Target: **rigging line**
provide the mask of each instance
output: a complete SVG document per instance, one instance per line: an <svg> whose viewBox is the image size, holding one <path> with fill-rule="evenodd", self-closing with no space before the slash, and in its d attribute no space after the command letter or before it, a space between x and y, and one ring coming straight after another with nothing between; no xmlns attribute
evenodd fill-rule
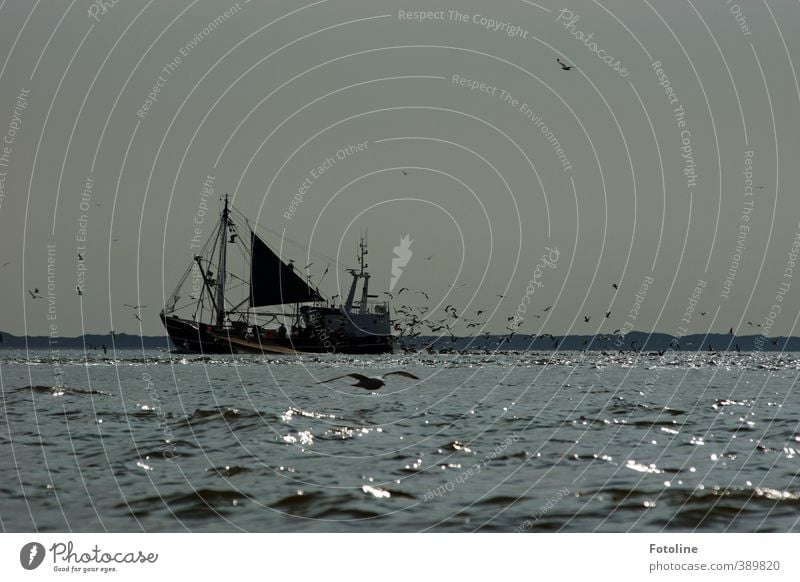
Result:
<svg viewBox="0 0 800 582"><path fill-rule="evenodd" d="M279 232L254 221L251 222L242 212L234 208L233 211L247 226L251 231L256 232L254 226L277 237L296 247L308 252L310 254L334 264L339 268L347 271L347 267L343 265L337 260L311 248L305 244L295 240Z"/></svg>

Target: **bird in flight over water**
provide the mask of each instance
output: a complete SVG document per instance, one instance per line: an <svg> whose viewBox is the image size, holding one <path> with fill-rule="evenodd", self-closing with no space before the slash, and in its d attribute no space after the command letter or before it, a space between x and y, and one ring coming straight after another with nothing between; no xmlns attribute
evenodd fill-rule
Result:
<svg viewBox="0 0 800 582"><path fill-rule="evenodd" d="M567 71L568 71L574 68L574 65L567 65L564 63L558 58L556 59L562 70Z"/></svg>
<svg viewBox="0 0 800 582"><path fill-rule="evenodd" d="M352 384L354 386L363 388L367 390L377 390L385 385L384 377L385 378L391 375L397 375L408 378L415 379L420 379L420 378L410 373L403 371L394 371L375 377L371 377L356 373L347 374L316 383L318 384L327 383L340 379L349 377L358 381Z"/></svg>

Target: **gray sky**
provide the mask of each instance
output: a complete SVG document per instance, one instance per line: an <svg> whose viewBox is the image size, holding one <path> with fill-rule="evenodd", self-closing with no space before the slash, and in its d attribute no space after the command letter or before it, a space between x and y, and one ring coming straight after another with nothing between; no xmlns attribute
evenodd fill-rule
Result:
<svg viewBox="0 0 800 582"><path fill-rule="evenodd" d="M300 2L121 1L104 12L93 2L7 0L0 10L0 133L13 142L0 145L0 264L0 329L14 333L76 335L85 332L162 333L157 313L191 258L190 243L208 175L215 189L201 230L208 235L223 192L235 193L235 206L259 223L351 266L360 229L368 226L373 292L388 290L394 246L408 233L413 253L396 287L427 291L404 300L431 307L454 304L472 318L479 308L489 331L500 332L514 314L522 317L520 332L605 333L624 326L676 334L735 329L741 334L756 333L772 310L777 316L768 335L794 334L800 296L800 270L786 271L800 219L798 152L800 90L794 65L800 65L800 9L796 2L623 1L562 3L525 1L422 3L437 14L421 22L410 18L419 5L402 2L340 0ZM289 220L284 214L306 179L312 182ZM691 318L684 317L698 281L705 282ZM331 272L320 285L329 296L341 292ZM141 325L123 303L146 304ZM558 260L541 266L546 247L558 250ZM310 173L330 156L336 161L315 178ZM326 261L313 256L312 274L322 275ZM336 156L338 150L361 143L362 150ZM555 57L577 68L562 72ZM43 298L32 299L27 290L37 287ZM90 195L81 208L88 177ZM48 290L48 259L54 263ZM299 264L306 257L290 248ZM350 283L340 270L339 285Z"/></svg>

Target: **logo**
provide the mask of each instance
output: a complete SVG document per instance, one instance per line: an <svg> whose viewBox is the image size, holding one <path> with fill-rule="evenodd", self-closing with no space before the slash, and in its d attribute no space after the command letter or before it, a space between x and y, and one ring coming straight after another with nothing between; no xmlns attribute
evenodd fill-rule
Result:
<svg viewBox="0 0 800 582"><path fill-rule="evenodd" d="M407 234L402 237L399 245L393 248L395 256L392 261L390 288L390 292L393 291L399 279L402 274L403 268L407 266L413 254L410 247L413 242L410 238L410 234Z"/></svg>
<svg viewBox="0 0 800 582"><path fill-rule="evenodd" d="M45 549L42 544L35 542L30 542L23 546L20 552L20 562L23 568L27 570L33 570L40 566L45 557Z"/></svg>

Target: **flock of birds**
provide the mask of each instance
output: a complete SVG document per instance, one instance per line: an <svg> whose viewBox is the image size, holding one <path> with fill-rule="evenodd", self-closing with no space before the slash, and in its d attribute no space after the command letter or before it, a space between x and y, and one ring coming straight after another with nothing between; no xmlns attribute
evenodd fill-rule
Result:
<svg viewBox="0 0 800 582"><path fill-rule="evenodd" d="M463 316L454 305L449 304L442 309L443 318L431 318L428 308L409 305L402 305L394 310L396 316L393 321L393 329L398 332L401 343L404 338L412 339L422 335L424 326L432 334L448 335L452 344L458 340L453 330L457 323L463 323L466 329L472 329L484 326L488 322L476 320L489 309L476 309L473 318ZM508 332L500 338L498 346L510 342L517 333L517 329L514 325L515 316L511 316L506 319L507 323L506 328ZM548 338L552 343L554 348L558 347L561 340L549 333L542 334L527 334L529 342L538 338ZM392 300L406 292L423 295L428 301L431 297L424 291L411 291L407 287L403 287L395 294L384 292L387 297ZM532 318L541 318L541 314L549 311L554 306L550 305L542 309L540 313L532 314ZM592 320L592 315L583 315L583 322L588 323ZM488 331L484 331L483 335L487 340L493 335ZM460 288L467 284L462 283L458 285L451 285L451 288ZM606 319L611 317L611 311L605 311L604 315ZM611 283L612 288L618 291L618 283ZM503 298L504 294L497 294L498 298ZM615 330L614 335L621 331Z"/></svg>

